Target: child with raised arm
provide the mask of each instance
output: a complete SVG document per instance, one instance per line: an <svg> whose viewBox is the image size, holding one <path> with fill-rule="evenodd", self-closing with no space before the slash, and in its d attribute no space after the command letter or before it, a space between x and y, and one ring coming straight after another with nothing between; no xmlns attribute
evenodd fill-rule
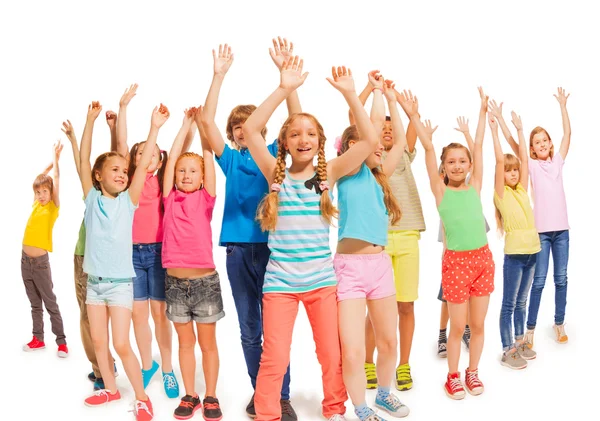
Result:
<svg viewBox="0 0 600 421"><path fill-rule="evenodd" d="M267 182L247 148L242 129L247 117L257 108L253 106L239 106L233 109L228 119L227 134L234 147L226 145L215 122L215 117L219 94L224 79L233 61L231 46L219 46L218 53L213 50L214 68L214 76L206 99L203 116L203 122L209 144L216 156L216 160L226 178L223 218L219 245L226 247L226 267L239 322L242 348L252 388L256 389L256 382L262 350L262 303L264 276L270 253L267 243L268 233L262 231L256 220L256 211L261 200L269 190ZM290 374L288 366L281 389L281 417L283 421L295 421L297 416L290 402ZM270 49L271 57L279 70L284 59L290 55L294 45L280 38L273 41L274 48ZM295 92L287 98L290 115L301 110L298 96ZM253 418L256 414L253 394L246 408L247 415ZM276 139L268 147L269 152L273 157L277 156L278 144ZM266 128L261 134L266 134Z"/></svg>
<svg viewBox="0 0 600 421"><path fill-rule="evenodd" d="M43 306L45 307L50 317L53 332L56 336L56 343L58 347L57 355L62 358L66 358L68 354L62 318L54 292L48 252L53 252L53 228L59 213L60 204L59 197L59 178L60 174L58 162L63 148L60 140L53 146L53 160L43 173L37 176L33 184L34 199L31 213L25 229L22 245L21 272L26 292L30 302L33 325L31 341L23 346L23 351L35 351L45 348L44 337ZM53 178L47 175L53 168Z"/></svg>
<svg viewBox="0 0 600 421"><path fill-rule="evenodd" d="M216 339L216 322L225 316L219 278L213 259L211 222L216 196L216 182L213 157L201 125L202 110L193 107L185 111L182 125L174 141L166 164L163 189L164 211L164 232L162 254L162 262L167 271L165 283L166 292L167 316L174 324L179 343L179 360L185 393L174 413L175 419L189 419L203 406L203 416L206 421L221 420L222 414L216 394L216 389L219 367L219 357ZM192 152L181 153L185 137L195 120L199 128L202 145L202 156ZM206 386L204 400L200 400L195 388L196 361L195 356L196 338L202 351L202 365Z"/></svg>
<svg viewBox="0 0 600 421"><path fill-rule="evenodd" d="M375 406L398 418L408 415L409 410L390 390L396 366L397 346L396 326L397 308L391 257L383 251L388 242L388 223L397 224L401 216L400 207L392 192L388 179L394 172L406 146L406 138L397 107L393 84L383 82L380 76L381 88L374 93L372 118L377 115L376 110L383 116L383 91L388 102L393 126L394 142L383 164L382 157L384 146L379 142L376 150L369 155L363 163L338 180L339 229L337 249L334 264L338 285L337 289L339 328L342 351L342 371L345 384L360 420L385 421L366 404L365 394L366 382L363 364L365 357L365 332L355 327L362 325L367 307L376 339L378 387ZM338 156L348 153L364 138L354 124L344 131L338 151ZM380 130L383 120L375 119L376 128Z"/></svg>
<svg viewBox="0 0 600 421"><path fill-rule="evenodd" d="M534 216L527 193L528 169L528 155L520 117L512 111L512 120L518 133L520 159L511 154L503 154L498 135L498 123L494 115L493 100L490 105L489 124L492 134L496 159L494 190L494 202L499 233L505 234L504 261L503 271L504 279L502 306L500 314L500 332L503 349L501 364L512 369L521 369L527 367L527 361L535 358L537 353L528 347L524 339L525 312L527 299L533 278L537 255L541 248L539 237L535 228ZM513 317L514 319L514 340L513 337Z"/></svg>
<svg viewBox="0 0 600 421"><path fill-rule="evenodd" d="M567 284L567 270L569 254L569 225L563 179L563 167L570 146L571 128L566 104L569 96L563 88L559 87L555 96L560 106L563 129L563 136L557 154L549 134L544 128L537 126L530 133L528 166L531 180L534 217L541 244L541 250L537 257L535 271L529 299L529 306L526 325L525 340L530 348L533 348L533 340L542 293L546 280L549 265L550 253L552 251L555 289L555 311L553 328L556 342L563 344L568 342L568 337L565 332L564 323L566 308ZM498 118L499 123L505 137L516 155L519 149L503 119ZM501 103L499 109L501 115Z"/></svg>
<svg viewBox="0 0 600 421"><path fill-rule="evenodd" d="M483 170L482 150L488 98L479 87L481 102L478 125L475 137L473 158L466 147L460 144L453 143L443 148L441 158L447 183L440 179L432 138L433 131L429 122L425 126L421 123L415 105L417 101L410 93L406 104L406 108L416 126L417 133L425 150L426 165L431 187L444 228L447 246L442 263L442 276L443 298L447 300L451 327L447 348L449 370L444 388L447 395L453 399L464 399L465 392L458 369L461 341L469 311L471 333L469 363L465 376L465 388L473 395L482 394L484 387L478 376L478 366L484 343L484 324L491 293L494 289L494 274L495 266L488 244L485 229L485 220L479 195L481 190ZM472 170L472 176L468 185L466 177Z"/></svg>
<svg viewBox="0 0 600 421"><path fill-rule="evenodd" d="M150 164L159 129L169 117L168 110L163 106L154 109L147 143L149 147L141 157L139 165L134 174L128 174L126 158L116 152L102 153L96 160L93 167L89 166L94 123L102 108L98 102L93 102L89 107L80 150L80 178L85 199L86 250L82 269L88 274L87 297L86 301L92 339L105 388L98 391L84 401L87 406L98 406L117 400L121 397L116 385L113 366L108 359L109 320L114 348L122 362L127 376L133 387L136 397L134 412L138 421L146 421L153 418L152 405L144 390L140 366L129 340L133 301L132 277L136 275L132 263L132 229L134 212L138 205L147 169ZM134 179L128 183L129 175Z"/></svg>
<svg viewBox="0 0 600 421"><path fill-rule="evenodd" d="M322 403L322 414L331 421L344 421L346 394L342 376L341 357L337 319L336 280L329 244L329 226L337 212L331 201L330 185L361 165L376 148L378 137L356 94L351 72L344 67L332 68L333 79L326 79L343 94L357 121L357 128L364 138L347 152L329 162L325 160L325 136L321 125L314 116L304 113L292 114L283 125L278 136L279 145L277 159L270 154L260 133L277 106L304 82L308 74L302 74L303 61L297 57L287 59L282 66L279 86L255 111L244 124L243 131L248 147L259 168L267 180L271 191L262 202L257 217L263 230L269 231L268 245L271 251L263 288L263 312L264 342L255 396L257 421L280 420L279 399L281 386L290 358L290 349L294 323L300 301L304 304L313 331L318 359L322 367L324 399ZM286 156L291 155L291 166L286 169ZM318 163L314 165L315 156Z"/></svg>

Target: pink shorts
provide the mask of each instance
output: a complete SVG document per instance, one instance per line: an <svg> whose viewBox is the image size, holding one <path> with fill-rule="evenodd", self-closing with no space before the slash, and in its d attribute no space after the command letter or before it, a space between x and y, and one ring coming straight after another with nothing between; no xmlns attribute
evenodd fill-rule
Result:
<svg viewBox="0 0 600 421"><path fill-rule="evenodd" d="M396 292L394 282L391 258L386 252L375 254L336 254L333 262L338 284L337 287L337 297L338 301L352 299L365 298L371 300L379 299L391 296L395 296Z"/></svg>

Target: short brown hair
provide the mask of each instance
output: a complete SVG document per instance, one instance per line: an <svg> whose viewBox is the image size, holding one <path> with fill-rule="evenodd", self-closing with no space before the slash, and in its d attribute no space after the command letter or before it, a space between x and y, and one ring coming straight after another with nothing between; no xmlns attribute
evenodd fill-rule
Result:
<svg viewBox="0 0 600 421"><path fill-rule="evenodd" d="M233 132L233 127L241 123L242 124L246 121L251 114L255 111L257 107L253 105L238 105L231 111L229 116L228 116L226 128L226 134L227 138L231 143L234 148L239 149L239 147L234 139ZM267 130L265 126L261 132L262 136L266 139Z"/></svg>
<svg viewBox="0 0 600 421"><path fill-rule="evenodd" d="M552 140L548 132L543 128L539 126L537 126L531 131L530 138L530 157L533 159L538 159L536 154L533 150L533 139L535 135L544 132L550 141ZM553 143L550 149L549 154L550 158L553 158L554 152L554 145Z"/></svg>
<svg viewBox="0 0 600 421"><path fill-rule="evenodd" d="M49 189L51 196L53 193L53 179L49 176L45 174L39 174L34 181L33 186L34 193L37 188L46 187Z"/></svg>

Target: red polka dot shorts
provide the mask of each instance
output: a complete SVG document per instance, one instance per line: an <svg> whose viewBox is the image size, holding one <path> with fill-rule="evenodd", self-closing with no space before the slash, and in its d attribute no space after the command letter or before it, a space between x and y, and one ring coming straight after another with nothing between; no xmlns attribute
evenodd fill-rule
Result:
<svg viewBox="0 0 600 421"><path fill-rule="evenodd" d="M469 251L458 251L446 250L442 262L442 281L443 297L446 301L459 304L465 302L472 296L483 296L490 295L494 290L494 283L495 265L492 254L488 246L488 244L478 249Z"/></svg>

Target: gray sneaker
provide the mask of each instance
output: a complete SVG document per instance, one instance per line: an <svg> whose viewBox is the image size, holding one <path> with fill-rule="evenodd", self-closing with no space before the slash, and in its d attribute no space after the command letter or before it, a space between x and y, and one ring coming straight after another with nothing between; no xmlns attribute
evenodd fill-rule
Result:
<svg viewBox="0 0 600 421"><path fill-rule="evenodd" d="M517 347L517 350L523 359L527 360L531 360L536 358L536 352L532 349L530 348L526 342L523 342L522 344Z"/></svg>
<svg viewBox="0 0 600 421"><path fill-rule="evenodd" d="M513 348L512 350L503 353L501 363L502 365L516 370L523 369L527 367L527 361L520 355L518 351Z"/></svg>

